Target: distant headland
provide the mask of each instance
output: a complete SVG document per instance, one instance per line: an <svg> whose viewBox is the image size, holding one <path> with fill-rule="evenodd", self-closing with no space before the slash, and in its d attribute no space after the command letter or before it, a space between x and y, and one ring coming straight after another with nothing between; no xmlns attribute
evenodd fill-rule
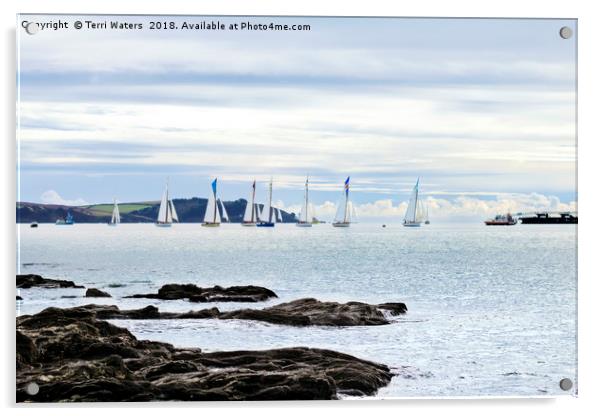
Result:
<svg viewBox="0 0 602 416"><path fill-rule="evenodd" d="M69 211L76 223L106 223L110 221L113 208L113 204L109 203L81 206L72 206L23 202L16 202L16 223L29 223L33 222L44 223L53 223L65 217ZM158 214L160 201L146 201L142 202L119 203L119 208L122 223L155 223ZM207 199L194 197L189 199L172 199L181 223L203 223L203 216L207 206ZM247 202L244 198L235 200L223 202L231 222L236 223L241 223ZM281 211L283 222L290 223L298 221L295 214ZM264 207L259 203L260 208Z"/></svg>

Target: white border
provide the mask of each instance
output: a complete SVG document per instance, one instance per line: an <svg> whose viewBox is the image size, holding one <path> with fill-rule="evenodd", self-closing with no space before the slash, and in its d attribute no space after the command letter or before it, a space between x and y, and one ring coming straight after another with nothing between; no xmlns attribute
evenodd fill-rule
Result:
<svg viewBox="0 0 602 416"><path fill-rule="evenodd" d="M523 0L507 0L495 2L468 0L440 1L388 2L379 0L359 1L307 0L303 1L251 0L225 1L147 0L143 1L109 0L78 2L63 0L14 0L2 2L3 48L2 60L3 88L2 113L4 130L2 175L4 196L0 209L2 213L2 250L4 307L2 354L2 404L14 412L33 414L40 411L61 414L81 414L84 405L14 407L14 295L13 276L15 272L15 217L14 204L16 195L15 134L15 29L16 13L113 13L192 14L335 15L478 17L547 17L579 19L579 207L580 215L579 244L579 398L539 399L506 399L434 400L410 399L399 401L352 401L333 403L317 402L225 403L126 405L103 404L92 406L86 413L106 415L108 408L120 411L142 407L146 413L160 414L170 407L191 414L220 412L254 414L305 414L309 411L340 411L353 414L365 414L370 408L380 412L417 412L438 413L452 411L466 415L487 413L495 416L517 411L550 415L586 414L602 407L597 388L602 375L599 356L602 352L598 307L602 276L597 258L600 254L600 220L596 221L602 207L598 183L602 154L600 150L602 112L600 104L602 68L600 64L601 14L596 12L595 2L548 1L530 2Z"/></svg>

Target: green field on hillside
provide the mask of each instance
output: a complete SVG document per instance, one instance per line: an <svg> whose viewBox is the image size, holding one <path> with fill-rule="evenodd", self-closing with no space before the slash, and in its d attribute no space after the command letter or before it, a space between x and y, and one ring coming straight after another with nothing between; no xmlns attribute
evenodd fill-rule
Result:
<svg viewBox="0 0 602 416"><path fill-rule="evenodd" d="M132 203L118 204L120 213L125 214L142 209L150 207L154 205L154 203L148 203ZM98 204L86 207L91 211L92 214L100 216L111 215L113 208L113 204Z"/></svg>

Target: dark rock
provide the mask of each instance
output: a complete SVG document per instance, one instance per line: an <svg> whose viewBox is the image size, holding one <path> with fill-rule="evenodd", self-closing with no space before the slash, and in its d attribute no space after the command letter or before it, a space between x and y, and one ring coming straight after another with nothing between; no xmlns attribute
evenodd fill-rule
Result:
<svg viewBox="0 0 602 416"><path fill-rule="evenodd" d="M178 349L164 343L137 340L130 332L99 319L99 314L118 313L117 307L88 306L67 309L49 308L37 314L17 318L17 381L17 402L102 401L209 400L283 400L336 399L338 394L373 395L380 388L387 385L393 376L388 367L334 351L301 347L256 351L236 351L204 353L199 349ZM26 386L35 381L40 387L37 395L27 395ZM149 315L155 313L146 308Z"/></svg>
<svg viewBox="0 0 602 416"><path fill-rule="evenodd" d="M407 306L403 303L382 303L384 304L379 304L378 307L380 309L389 311L393 316L396 316L401 314L405 314L407 311Z"/></svg>
<svg viewBox="0 0 602 416"><path fill-rule="evenodd" d="M274 292L266 288L251 285L245 286L234 286L226 288L219 286L215 286L211 288L205 288L199 287L193 284L168 284L161 287L156 294L137 294L126 297L133 298L147 298L167 300L187 299L192 302L258 302L277 297Z"/></svg>
<svg viewBox="0 0 602 416"><path fill-rule="evenodd" d="M31 274L25 275L16 275L16 287L25 289L33 287L52 288L84 288L84 286L80 286L71 281L62 280L46 279L39 275Z"/></svg>
<svg viewBox="0 0 602 416"><path fill-rule="evenodd" d="M90 288L86 290L85 297L110 297L112 296L108 293L95 288Z"/></svg>
<svg viewBox="0 0 602 416"><path fill-rule="evenodd" d="M261 309L244 309L222 312L217 307L181 313L169 312L160 312L158 308L154 306L131 310L120 310L117 306L97 305L84 305L70 310L80 309L81 313L87 312L92 313L100 319L232 319L255 320L275 324L294 326L308 326L312 325L325 326L368 326L389 324L390 322L382 311L386 309L392 316L406 313L407 309L404 303L391 303L374 305L358 302L350 302L343 304L335 302L324 302L311 298L306 298Z"/></svg>
<svg viewBox="0 0 602 416"><path fill-rule="evenodd" d="M21 296L17 295L16 297L16 301L22 301L23 299Z"/></svg>
<svg viewBox="0 0 602 416"><path fill-rule="evenodd" d="M382 325L390 323L381 311L381 309L389 310L394 315L406 312L405 304L401 303L377 305L372 305L359 302L350 302L343 304L335 302L324 302L311 298L305 298L259 310L255 309L246 309L220 313L220 319L244 319L264 321L269 323L299 326L317 325L332 326L361 326Z"/></svg>

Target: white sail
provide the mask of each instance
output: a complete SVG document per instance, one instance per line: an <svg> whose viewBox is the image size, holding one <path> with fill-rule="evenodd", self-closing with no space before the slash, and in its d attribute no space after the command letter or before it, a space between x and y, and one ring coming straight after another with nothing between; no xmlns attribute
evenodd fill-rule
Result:
<svg viewBox="0 0 602 416"><path fill-rule="evenodd" d="M350 222L358 223L358 218L355 205L350 201L349 200L348 206L349 204L349 208Z"/></svg>
<svg viewBox="0 0 602 416"><path fill-rule="evenodd" d="M258 218L258 214L257 207L255 203L255 192L256 184L254 180L250 196L247 202L243 219L243 223L253 223L257 222Z"/></svg>
<svg viewBox="0 0 602 416"><path fill-rule="evenodd" d="M178 222L178 217L173 204L169 197L169 188L167 183L163 194L161 200L158 214L157 219L157 224L171 224L174 220Z"/></svg>
<svg viewBox="0 0 602 416"><path fill-rule="evenodd" d="M256 218L255 212L253 205L255 205L251 202L250 198L247 202L243 219L244 222L253 222Z"/></svg>
<svg viewBox="0 0 602 416"><path fill-rule="evenodd" d="M276 222L273 216L275 214L271 205L272 203L272 180L270 180L268 188L268 195L267 204L264 204L262 211L261 209L260 220L262 222L270 223L272 222Z"/></svg>
<svg viewBox="0 0 602 416"><path fill-rule="evenodd" d="M223 220L226 222L230 222L227 212L222 200L220 198L219 202L221 206Z"/></svg>
<svg viewBox="0 0 602 416"><path fill-rule="evenodd" d="M309 222L309 217L308 208L307 204L303 204L301 210L299 214L299 221L302 222Z"/></svg>
<svg viewBox="0 0 602 416"><path fill-rule="evenodd" d="M424 221L427 215L426 214L425 206L422 200L418 197L417 201L416 218L417 221L420 222Z"/></svg>
<svg viewBox="0 0 602 416"><path fill-rule="evenodd" d="M344 183L343 201L337 204L337 209L334 220L333 225L338 226L343 226L347 227L351 222L352 218L352 207L351 202L349 197L350 183L350 177L347 177Z"/></svg>
<svg viewBox="0 0 602 416"><path fill-rule="evenodd" d="M304 202L302 206L301 211L299 215L299 222L306 223L310 223L312 220L312 215L310 212L310 207L308 193L308 178L306 178L305 189L304 198Z"/></svg>
<svg viewBox="0 0 602 416"><path fill-rule="evenodd" d="M171 222L171 216L168 215L168 188L166 184L166 187L162 196L160 204L159 211L157 219L157 222L162 223L167 223Z"/></svg>
<svg viewBox="0 0 602 416"><path fill-rule="evenodd" d="M207 207L205 211L204 220L202 220L206 223L219 223L221 222L219 213L217 207L217 202L213 193L211 193L208 199Z"/></svg>
<svg viewBox="0 0 602 416"><path fill-rule="evenodd" d="M346 195L345 195L341 201L337 204L337 208L334 221L337 222L351 222L353 211L353 206L351 202Z"/></svg>
<svg viewBox="0 0 602 416"><path fill-rule="evenodd" d="M255 217L256 221L260 219L260 209L259 204L253 204L255 205L254 207Z"/></svg>
<svg viewBox="0 0 602 416"><path fill-rule="evenodd" d="M265 203L261 210L259 216L259 220L262 222L269 222L270 214L269 216L268 209L269 211L267 203L266 205Z"/></svg>
<svg viewBox="0 0 602 416"><path fill-rule="evenodd" d="M282 213L281 215L281 210L277 209L275 209L277 217L277 221L279 222L283 222Z"/></svg>
<svg viewBox="0 0 602 416"><path fill-rule="evenodd" d="M114 206L112 214L111 223L112 224L119 224L120 222L120 215L118 205L116 201L114 201Z"/></svg>
<svg viewBox="0 0 602 416"><path fill-rule="evenodd" d="M179 222L179 217L178 219L177 213L175 209L175 206L172 200L169 200L170 214L173 221L178 222Z"/></svg>
<svg viewBox="0 0 602 416"><path fill-rule="evenodd" d="M419 214L418 209L419 211L418 190L418 180L412 191L404 219L404 222L409 223L415 223L420 221Z"/></svg>

